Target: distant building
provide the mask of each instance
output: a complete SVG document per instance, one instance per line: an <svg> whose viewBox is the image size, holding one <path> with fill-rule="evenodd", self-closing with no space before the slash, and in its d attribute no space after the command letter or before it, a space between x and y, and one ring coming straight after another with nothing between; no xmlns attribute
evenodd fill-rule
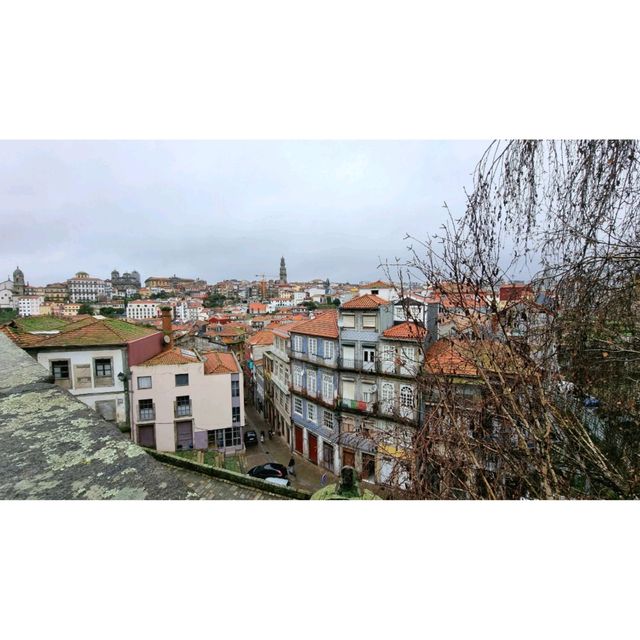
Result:
<svg viewBox="0 0 640 640"><path fill-rule="evenodd" d="M26 317L40 315L40 308L43 303L44 305L44 298L40 296L32 296L17 296L15 300L19 316Z"/></svg>
<svg viewBox="0 0 640 640"><path fill-rule="evenodd" d="M45 286L44 298L46 302L55 302L62 303L67 302L69 294L67 284L65 283L52 283Z"/></svg>
<svg viewBox="0 0 640 640"><path fill-rule="evenodd" d="M287 282L287 273L286 269L285 258L281 257L280 265L279 278L279 283L282 284L286 284Z"/></svg>
<svg viewBox="0 0 640 640"><path fill-rule="evenodd" d="M14 295L19 296L25 295L25 281L23 272L18 266L13 273L13 291Z"/></svg>
<svg viewBox="0 0 640 640"><path fill-rule="evenodd" d="M113 294L119 296L135 296L141 287L140 273L135 270L131 272L125 272L121 276L117 270L113 270L111 273L111 283Z"/></svg>
<svg viewBox="0 0 640 640"><path fill-rule="evenodd" d="M14 295L13 290L14 284L12 280L8 279L0 283L0 309L15 309L14 299Z"/></svg>
<svg viewBox="0 0 640 640"><path fill-rule="evenodd" d="M87 272L76 272L75 277L67 279L67 285L69 292L69 298L71 303L84 302L96 302L105 298L105 283L102 279L90 276Z"/></svg>
<svg viewBox="0 0 640 640"><path fill-rule="evenodd" d="M135 320L139 320L150 319L160 317L161 313L161 306L163 306L167 303L163 301L160 302L152 300L136 300L128 302L126 310L126 317Z"/></svg>

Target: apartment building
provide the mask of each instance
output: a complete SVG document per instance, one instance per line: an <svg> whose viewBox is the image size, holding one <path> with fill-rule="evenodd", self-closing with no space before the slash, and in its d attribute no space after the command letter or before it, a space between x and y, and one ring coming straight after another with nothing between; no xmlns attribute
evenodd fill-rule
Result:
<svg viewBox="0 0 640 640"><path fill-rule="evenodd" d="M320 465L335 473L339 473L341 456L339 450L340 416L337 403L339 382L338 367L339 342L338 313L334 310L318 314L315 318L298 323L290 331L290 386L292 434L292 448L315 464Z"/></svg>
<svg viewBox="0 0 640 640"><path fill-rule="evenodd" d="M19 315L23 317L40 315L41 311L41 307L44 303L44 296L28 295L23 296L18 296L14 298L14 303L16 306Z"/></svg>
<svg viewBox="0 0 640 640"><path fill-rule="evenodd" d="M244 403L242 371L235 356L229 352L201 352L172 347L131 368L132 434L135 442L143 446L169 452L194 449L216 449L231 453L243 450Z"/></svg>
<svg viewBox="0 0 640 640"><path fill-rule="evenodd" d="M163 300L162 302L151 300L135 300L127 303L126 313L126 317L133 320L141 320L157 318L161 316L161 307L167 304Z"/></svg>
<svg viewBox="0 0 640 640"><path fill-rule="evenodd" d="M106 299L105 288L105 283L102 279L90 276L87 272L76 272L75 277L67 279L67 287L69 294L70 303L95 302Z"/></svg>

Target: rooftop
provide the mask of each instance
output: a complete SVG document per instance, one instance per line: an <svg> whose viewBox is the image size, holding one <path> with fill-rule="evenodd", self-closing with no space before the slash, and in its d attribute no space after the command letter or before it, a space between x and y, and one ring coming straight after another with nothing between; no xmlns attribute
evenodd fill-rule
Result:
<svg viewBox="0 0 640 640"><path fill-rule="evenodd" d="M205 361L204 368L205 374L217 374L240 373L240 369L236 360L232 353L220 352L209 352L204 355Z"/></svg>
<svg viewBox="0 0 640 640"><path fill-rule="evenodd" d="M292 328L288 329L290 333L296 333L314 336L337 339L339 334L337 321L338 315L337 310L331 310L318 314L315 318L298 323Z"/></svg>
<svg viewBox="0 0 640 640"><path fill-rule="evenodd" d="M426 334L426 329L413 322L403 322L392 327L384 331L382 335L386 338L404 340L423 340Z"/></svg>
<svg viewBox="0 0 640 640"><path fill-rule="evenodd" d="M200 362L200 360L194 352L176 347L166 350L139 364L139 366L160 366L165 365L188 364Z"/></svg>
<svg viewBox="0 0 640 640"><path fill-rule="evenodd" d="M388 301L374 294L365 294L365 295L354 298L341 305L341 309L349 310L350 309L376 309L381 306L389 304Z"/></svg>

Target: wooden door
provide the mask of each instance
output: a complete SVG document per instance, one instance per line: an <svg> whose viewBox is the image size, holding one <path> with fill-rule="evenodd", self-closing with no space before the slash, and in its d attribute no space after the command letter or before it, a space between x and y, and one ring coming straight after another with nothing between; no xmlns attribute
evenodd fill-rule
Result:
<svg viewBox="0 0 640 640"><path fill-rule="evenodd" d="M302 453L303 449L303 432L301 427L295 426L295 442L294 447L296 452Z"/></svg>
<svg viewBox="0 0 640 640"><path fill-rule="evenodd" d="M355 468L355 452L351 450L347 449L343 449L342 455L343 461L343 466L351 466Z"/></svg>
<svg viewBox="0 0 640 640"><path fill-rule="evenodd" d="M315 464L319 463L318 462L318 455L317 436L316 436L308 432L309 456L309 460Z"/></svg>
<svg viewBox="0 0 640 640"><path fill-rule="evenodd" d="M176 428L177 450L188 450L193 448L193 438L192 421L187 421L176 422Z"/></svg>

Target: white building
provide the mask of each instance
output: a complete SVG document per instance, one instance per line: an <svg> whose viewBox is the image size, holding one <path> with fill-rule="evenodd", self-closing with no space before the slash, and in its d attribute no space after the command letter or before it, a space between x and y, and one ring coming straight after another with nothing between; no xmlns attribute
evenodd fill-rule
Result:
<svg viewBox="0 0 640 640"><path fill-rule="evenodd" d="M100 299L105 299L106 295L105 282L101 279L91 276L85 272L77 272L74 278L67 280L70 301L71 303L84 302L96 302Z"/></svg>
<svg viewBox="0 0 640 640"><path fill-rule="evenodd" d="M14 284L12 280L8 279L0 283L0 309L14 309L15 305L13 292L13 288Z"/></svg>
<svg viewBox="0 0 640 640"><path fill-rule="evenodd" d="M44 303L44 297L40 296L18 296L15 300L19 315L24 317L29 316L40 315L40 308Z"/></svg>
<svg viewBox="0 0 640 640"><path fill-rule="evenodd" d="M136 300L130 302L127 304L126 315L127 318L136 320L151 319L157 318L161 316L161 307L167 304L164 301L160 302L152 300Z"/></svg>

